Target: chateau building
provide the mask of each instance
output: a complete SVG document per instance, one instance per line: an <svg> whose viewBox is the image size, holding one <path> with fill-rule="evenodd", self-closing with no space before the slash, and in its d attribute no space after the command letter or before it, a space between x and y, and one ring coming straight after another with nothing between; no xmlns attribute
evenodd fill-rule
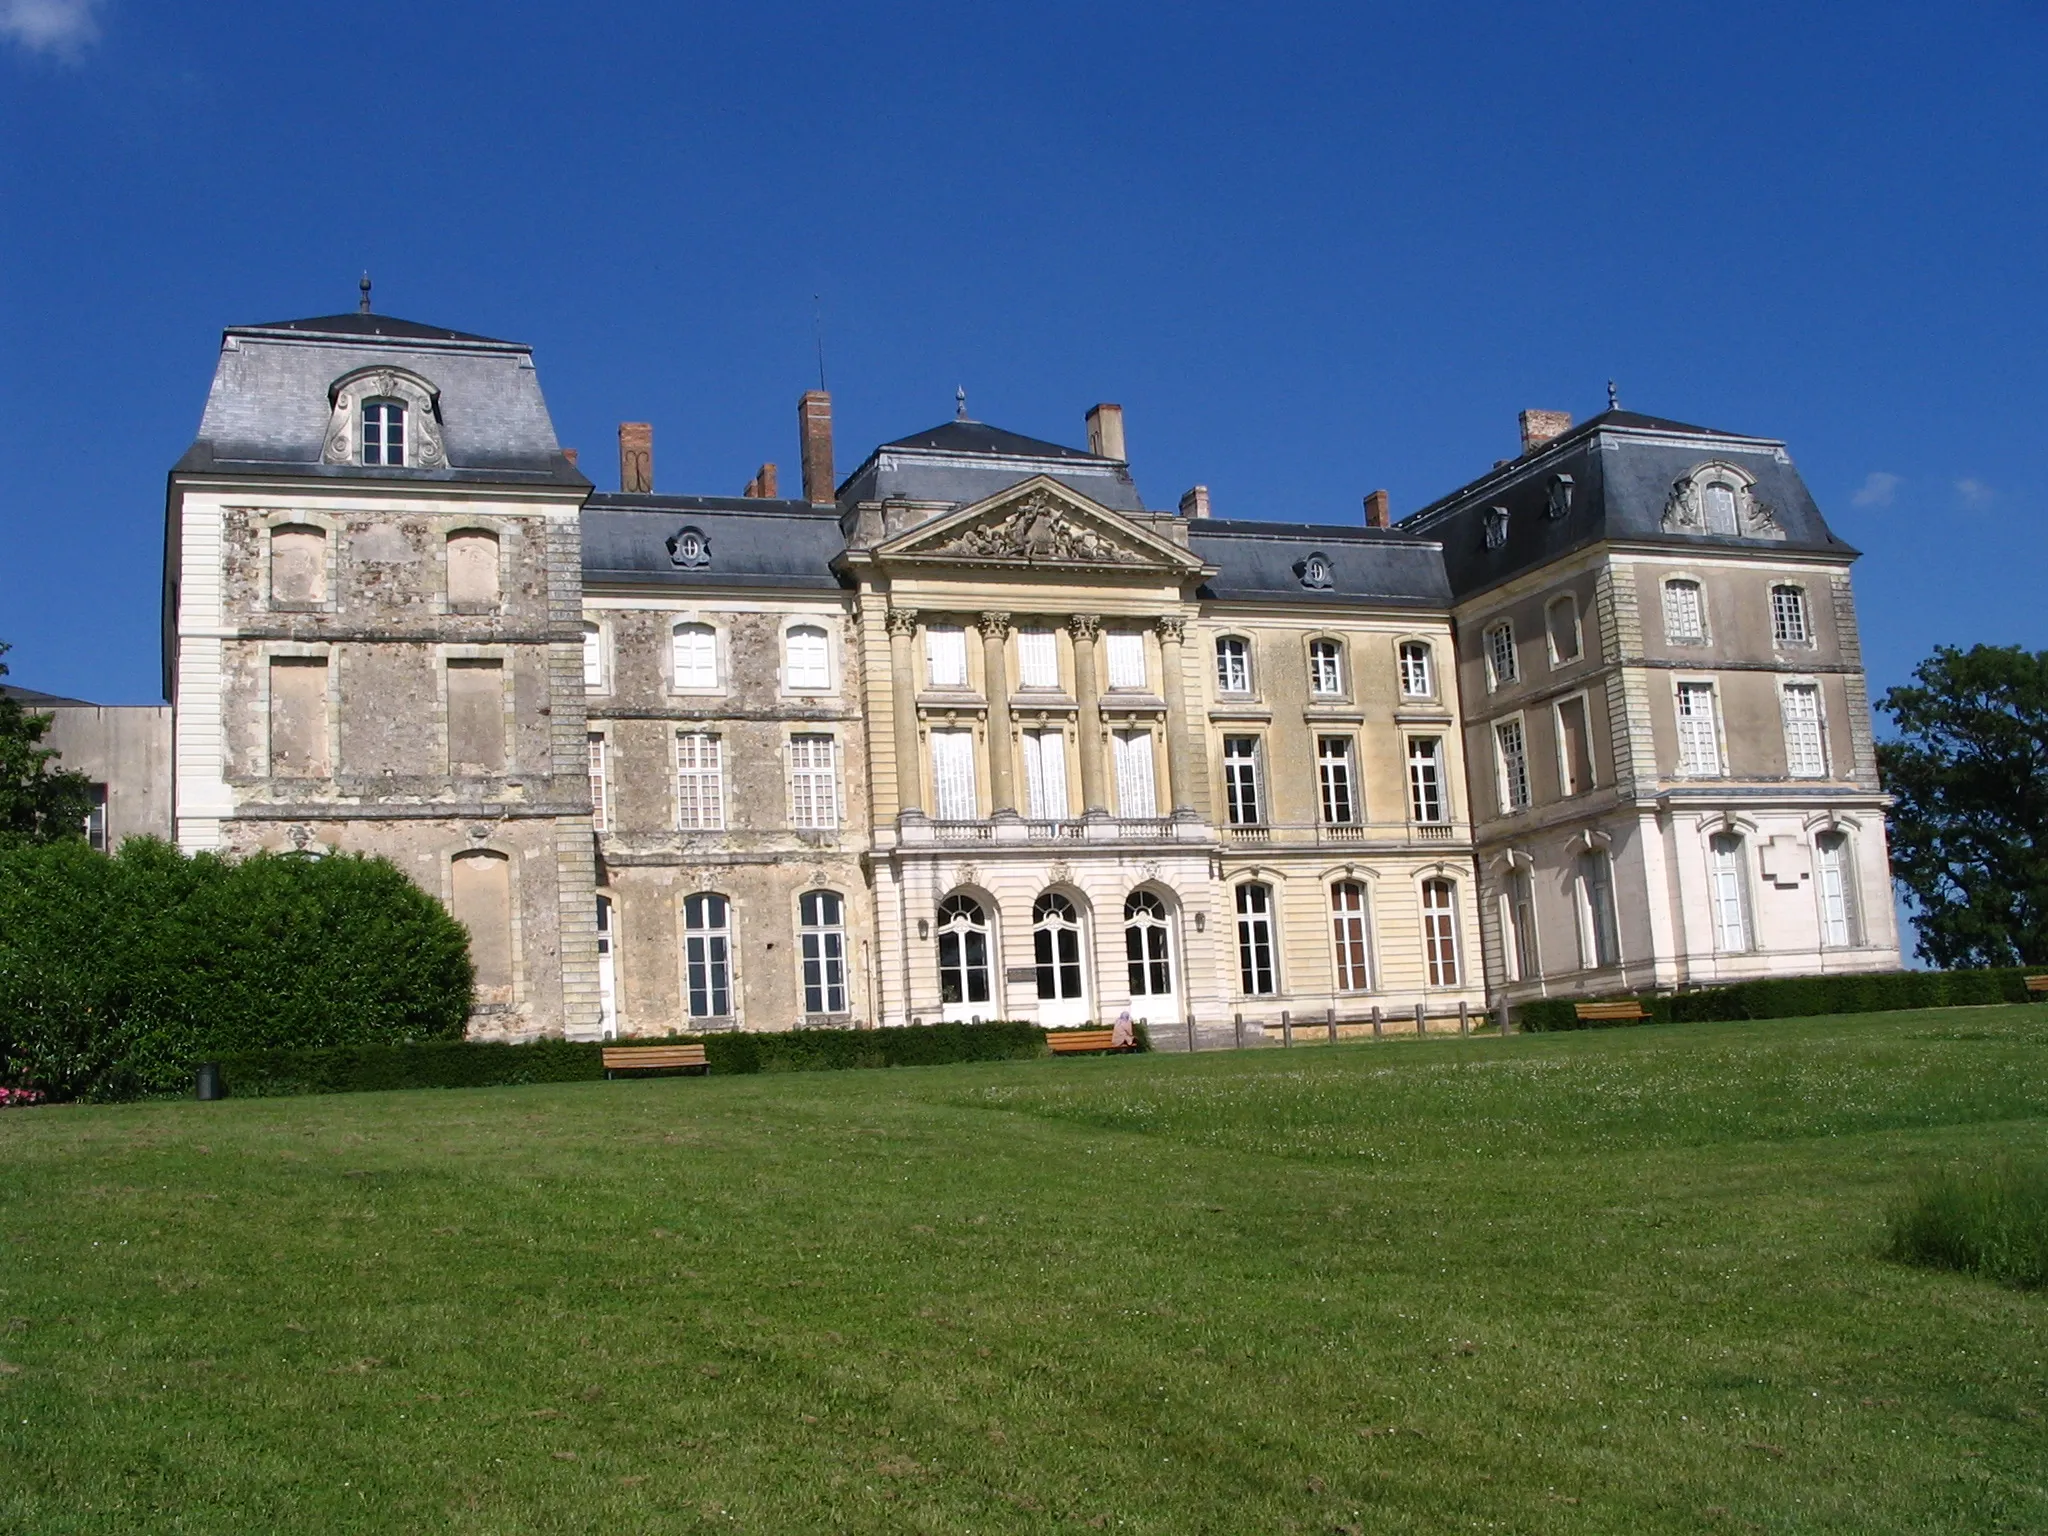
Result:
<svg viewBox="0 0 2048 1536"><path fill-rule="evenodd" d="M597 492L555 437L528 348L364 312L228 330L198 439L169 477L164 635L177 840L185 847L382 853L447 902L473 935L480 1036L595 1035L1014 1018L1064 1025L1130 1013L1169 1049L1291 1027L1458 1027L1460 1019L1524 998L1899 963L1846 547L1830 533L1781 444L1610 411L1581 426L1527 412L1522 456L1396 526L1377 492L1358 527L1214 517L1200 486L1169 510L1146 506L1131 473L1118 406L1088 412L1086 449L1022 437L965 417L878 447L840 483L827 396L798 401L801 495L784 499L767 464L737 497L656 493L650 428L620 428L620 492Z"/></svg>

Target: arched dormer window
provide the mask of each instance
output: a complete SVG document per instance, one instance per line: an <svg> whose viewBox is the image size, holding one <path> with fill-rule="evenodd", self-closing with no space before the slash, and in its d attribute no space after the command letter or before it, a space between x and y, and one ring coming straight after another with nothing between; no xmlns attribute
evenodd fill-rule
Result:
<svg viewBox="0 0 2048 1536"><path fill-rule="evenodd" d="M1737 466L1720 460L1702 463L1673 483L1668 494L1661 524L1664 532L1780 540L1787 536L1772 507L1755 494L1756 477Z"/></svg>
<svg viewBox="0 0 2048 1536"><path fill-rule="evenodd" d="M345 374L329 387L330 419L323 442L322 461L327 464L440 469L449 466L439 409L439 391L427 380L404 369L376 366Z"/></svg>

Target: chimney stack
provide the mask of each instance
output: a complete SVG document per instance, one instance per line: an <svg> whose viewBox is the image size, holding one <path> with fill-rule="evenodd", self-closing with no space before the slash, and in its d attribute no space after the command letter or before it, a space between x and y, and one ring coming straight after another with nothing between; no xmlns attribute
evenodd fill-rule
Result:
<svg viewBox="0 0 2048 1536"><path fill-rule="evenodd" d="M804 498L815 505L834 502L836 484L832 435L831 397L824 389L803 392L798 406L800 445Z"/></svg>
<svg viewBox="0 0 2048 1536"><path fill-rule="evenodd" d="M628 494L649 494L652 490L651 448L651 424L642 422L624 422L619 426L620 492Z"/></svg>
<svg viewBox="0 0 2048 1536"><path fill-rule="evenodd" d="M762 498L773 499L778 496L778 469L775 463L764 463L740 494L746 498Z"/></svg>
<svg viewBox="0 0 2048 1536"><path fill-rule="evenodd" d="M1364 499L1365 523L1367 527L1384 529L1390 527L1389 494L1384 488L1370 492Z"/></svg>
<svg viewBox="0 0 2048 1536"><path fill-rule="evenodd" d="M1127 461L1122 407L1118 404L1100 403L1090 408L1086 415L1086 422L1090 452L1097 456L1119 461Z"/></svg>
<svg viewBox="0 0 2048 1536"><path fill-rule="evenodd" d="M1523 455L1529 454L1568 431L1572 424L1572 418L1569 412L1536 409L1529 409L1521 412L1519 417Z"/></svg>
<svg viewBox="0 0 2048 1536"><path fill-rule="evenodd" d="M568 447L561 450L565 458L572 467L576 467L578 463L578 450L572 447Z"/></svg>
<svg viewBox="0 0 2048 1536"><path fill-rule="evenodd" d="M1180 514L1184 517L1206 519L1211 516L1209 488L1205 485L1195 485L1180 497L1179 508Z"/></svg>

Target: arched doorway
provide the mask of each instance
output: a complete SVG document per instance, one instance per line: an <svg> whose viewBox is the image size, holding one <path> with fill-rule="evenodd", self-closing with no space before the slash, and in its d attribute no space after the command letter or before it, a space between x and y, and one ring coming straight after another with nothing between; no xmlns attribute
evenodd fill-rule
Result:
<svg viewBox="0 0 2048 1536"><path fill-rule="evenodd" d="M942 1019L948 1023L984 1019L994 1016L992 975L993 965L989 922L982 904L968 893L957 892L943 899L937 910L938 963Z"/></svg>
<svg viewBox="0 0 2048 1536"><path fill-rule="evenodd" d="M1034 954L1038 1002L1038 1023L1049 1028L1084 1024L1091 1014L1086 977L1085 946L1079 910L1069 897L1057 891L1047 891L1035 901L1032 914Z"/></svg>
<svg viewBox="0 0 2048 1536"><path fill-rule="evenodd" d="M1178 1022L1181 1012L1178 984L1178 968L1169 910L1159 894L1142 888L1131 893L1124 904L1125 948L1133 1019L1158 1027Z"/></svg>

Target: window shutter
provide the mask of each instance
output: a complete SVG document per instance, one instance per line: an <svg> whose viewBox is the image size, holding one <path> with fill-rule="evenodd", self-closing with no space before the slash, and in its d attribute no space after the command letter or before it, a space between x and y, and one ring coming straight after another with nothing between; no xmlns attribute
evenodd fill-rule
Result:
<svg viewBox="0 0 2048 1536"><path fill-rule="evenodd" d="M932 731L931 740L937 815L941 820L973 820L977 813L973 753L973 737L970 731Z"/></svg>
<svg viewBox="0 0 2048 1536"><path fill-rule="evenodd" d="M1157 815L1157 809L1151 733L1145 731L1118 732L1114 737L1120 813L1127 817L1151 818Z"/></svg>

